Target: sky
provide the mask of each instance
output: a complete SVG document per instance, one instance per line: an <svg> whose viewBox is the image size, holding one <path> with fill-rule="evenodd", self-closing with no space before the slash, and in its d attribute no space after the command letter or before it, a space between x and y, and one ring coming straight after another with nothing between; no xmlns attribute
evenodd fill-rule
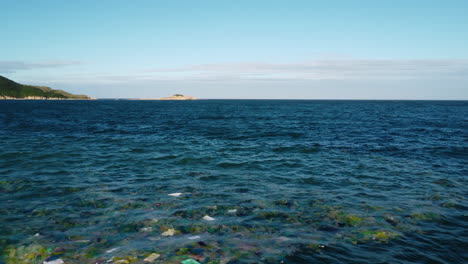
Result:
<svg viewBox="0 0 468 264"><path fill-rule="evenodd" d="M468 100L468 0L398 0L386 1L364 0L194 0L86 0L74 1L52 0L0 0L0 75L24 84L42 85L99 98L157 98L179 93L203 98L254 99L425 99Z"/></svg>

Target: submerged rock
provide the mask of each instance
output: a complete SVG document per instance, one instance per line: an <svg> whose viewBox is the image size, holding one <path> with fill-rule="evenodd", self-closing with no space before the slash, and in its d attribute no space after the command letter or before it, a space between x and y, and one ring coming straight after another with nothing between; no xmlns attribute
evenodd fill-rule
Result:
<svg viewBox="0 0 468 264"><path fill-rule="evenodd" d="M171 236L175 235L176 231L175 229L169 229L167 230L160 235L164 236Z"/></svg>
<svg viewBox="0 0 468 264"><path fill-rule="evenodd" d="M155 261L156 259L160 257L160 255L156 253L152 253L152 254L145 258L144 261L146 262L150 262L150 263Z"/></svg>
<svg viewBox="0 0 468 264"><path fill-rule="evenodd" d="M46 248L40 245L32 244L28 246L21 245L23 246L15 247L11 246L7 248L5 252L6 254L6 264L21 264L40 263L47 258L49 254Z"/></svg>
<svg viewBox="0 0 468 264"><path fill-rule="evenodd" d="M329 232L338 232L339 230L339 229L332 226L331 226L325 225L327 226L322 226L317 229L318 231Z"/></svg>

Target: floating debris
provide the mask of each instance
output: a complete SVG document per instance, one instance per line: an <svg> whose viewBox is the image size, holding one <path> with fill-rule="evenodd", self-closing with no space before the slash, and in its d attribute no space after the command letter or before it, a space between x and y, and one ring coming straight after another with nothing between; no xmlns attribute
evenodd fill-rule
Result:
<svg viewBox="0 0 468 264"><path fill-rule="evenodd" d="M207 215L206 215L201 219L208 221L213 221L216 219L212 217L211 217Z"/></svg>
<svg viewBox="0 0 468 264"><path fill-rule="evenodd" d="M111 249L106 251L106 253L110 253L114 252L120 248L118 247L114 248Z"/></svg>
<svg viewBox="0 0 468 264"><path fill-rule="evenodd" d="M190 259L187 259L181 262L183 264L200 264L199 262L193 259L189 258Z"/></svg>
<svg viewBox="0 0 468 264"><path fill-rule="evenodd" d="M55 260L49 261L44 261L44 263L42 264L65 264L65 262L61 259L60 258Z"/></svg>
<svg viewBox="0 0 468 264"><path fill-rule="evenodd" d="M90 240L76 240L72 242L79 243L89 243L92 241Z"/></svg>
<svg viewBox="0 0 468 264"><path fill-rule="evenodd" d="M142 232L150 232L154 229L151 227L144 227L139 230Z"/></svg>
<svg viewBox="0 0 468 264"><path fill-rule="evenodd" d="M160 257L160 255L156 253L152 253L152 254L145 258L144 261L146 262L150 262L150 263L155 261L156 259Z"/></svg>
<svg viewBox="0 0 468 264"><path fill-rule="evenodd" d="M201 237L197 235L198 236L192 236L187 239L194 240L202 238Z"/></svg>
<svg viewBox="0 0 468 264"><path fill-rule="evenodd" d="M167 195L170 195L168 196L178 197L182 195L184 193L172 193Z"/></svg>
<svg viewBox="0 0 468 264"><path fill-rule="evenodd" d="M175 235L176 231L175 229L169 229L167 230L160 235L164 236L171 236Z"/></svg>
<svg viewBox="0 0 468 264"><path fill-rule="evenodd" d="M226 212L230 214L235 214L237 211L237 209L231 209Z"/></svg>

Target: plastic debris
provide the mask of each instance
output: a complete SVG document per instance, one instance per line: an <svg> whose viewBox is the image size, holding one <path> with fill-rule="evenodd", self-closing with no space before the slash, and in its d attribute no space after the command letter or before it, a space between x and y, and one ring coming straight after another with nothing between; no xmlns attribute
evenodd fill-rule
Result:
<svg viewBox="0 0 468 264"><path fill-rule="evenodd" d="M79 243L89 243L92 241L88 240L76 240L72 242Z"/></svg>
<svg viewBox="0 0 468 264"><path fill-rule="evenodd" d="M211 217L207 215L206 215L201 219L208 221L213 221L216 219L212 217Z"/></svg>
<svg viewBox="0 0 468 264"><path fill-rule="evenodd" d="M154 262L158 257L159 259L160 255L156 253L152 253L152 254L145 258L144 261L147 262Z"/></svg>
<svg viewBox="0 0 468 264"><path fill-rule="evenodd" d="M61 259L60 258L55 260L49 261L44 261L43 264L65 264L65 262Z"/></svg>
<svg viewBox="0 0 468 264"><path fill-rule="evenodd" d="M233 214L237 212L237 209L231 209L227 211L229 214Z"/></svg>
<svg viewBox="0 0 468 264"><path fill-rule="evenodd" d="M174 229L169 229L167 230L160 235L164 236L173 236L176 232L176 230Z"/></svg>
<svg viewBox="0 0 468 264"><path fill-rule="evenodd" d="M167 195L170 195L168 196L178 197L184 193L172 193Z"/></svg>
<svg viewBox="0 0 468 264"><path fill-rule="evenodd" d="M36 237L41 236L39 235L41 234L37 233L33 235Z"/></svg>
<svg viewBox="0 0 468 264"><path fill-rule="evenodd" d="M189 258L190 259L187 259L181 262L183 264L200 264L199 262L193 259Z"/></svg>
<svg viewBox="0 0 468 264"><path fill-rule="evenodd" d="M153 228L151 227L144 227L139 230L142 232L151 232Z"/></svg>
<svg viewBox="0 0 468 264"><path fill-rule="evenodd" d="M197 235L196 236L192 236L187 239L194 240L202 238L201 237Z"/></svg>
<svg viewBox="0 0 468 264"><path fill-rule="evenodd" d="M112 248L112 249L106 251L106 253L111 253L119 249L117 246L116 248Z"/></svg>

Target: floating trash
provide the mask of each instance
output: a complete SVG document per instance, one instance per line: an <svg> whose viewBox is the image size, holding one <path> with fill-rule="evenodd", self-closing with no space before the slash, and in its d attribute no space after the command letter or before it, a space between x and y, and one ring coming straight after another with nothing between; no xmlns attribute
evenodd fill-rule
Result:
<svg viewBox="0 0 468 264"><path fill-rule="evenodd" d="M76 240L72 242L79 243L89 243L92 241L90 240Z"/></svg>
<svg viewBox="0 0 468 264"><path fill-rule="evenodd" d="M106 253L110 253L114 252L119 249L117 246L116 248L112 248L112 249L106 251Z"/></svg>
<svg viewBox="0 0 468 264"><path fill-rule="evenodd" d="M202 238L201 237L197 235L198 236L192 236L187 239L194 240Z"/></svg>
<svg viewBox="0 0 468 264"><path fill-rule="evenodd" d="M184 193L172 193L167 195L170 195L168 196L178 197L182 195Z"/></svg>
<svg viewBox="0 0 468 264"><path fill-rule="evenodd" d="M187 259L181 262L183 264L200 264L199 262L193 259L189 258L190 259Z"/></svg>
<svg viewBox="0 0 468 264"><path fill-rule="evenodd" d="M216 219L212 217L211 217L207 215L206 215L201 219L208 221L213 221Z"/></svg>
<svg viewBox="0 0 468 264"><path fill-rule="evenodd" d="M152 254L145 258L144 261L146 262L150 262L150 263L155 261L156 259L160 257L160 255L156 253L152 253Z"/></svg>
<svg viewBox="0 0 468 264"><path fill-rule="evenodd" d="M65 264L65 262L61 259L60 258L55 260L49 261L44 261L43 264Z"/></svg>
<svg viewBox="0 0 468 264"><path fill-rule="evenodd" d="M233 214L237 212L237 209L231 209L227 211L227 213L232 214Z"/></svg>
<svg viewBox="0 0 468 264"><path fill-rule="evenodd" d="M169 229L167 230L160 235L164 236L171 236L175 235L176 231L175 229Z"/></svg>
<svg viewBox="0 0 468 264"><path fill-rule="evenodd" d="M151 227L143 227L145 228L141 228L140 231L143 232L150 232L154 229Z"/></svg>

